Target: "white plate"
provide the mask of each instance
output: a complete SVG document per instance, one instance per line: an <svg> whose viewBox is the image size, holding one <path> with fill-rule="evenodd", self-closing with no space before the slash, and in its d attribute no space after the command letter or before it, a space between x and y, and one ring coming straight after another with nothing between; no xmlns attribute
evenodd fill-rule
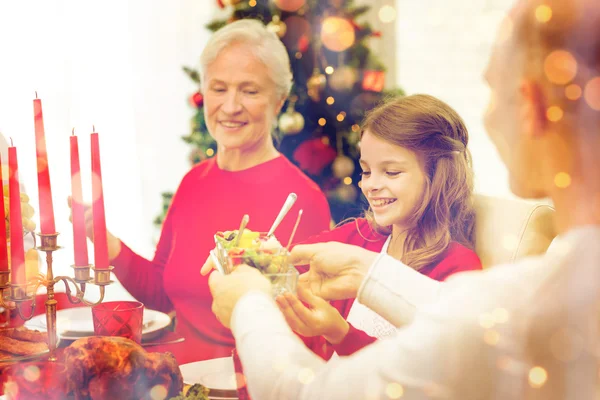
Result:
<svg viewBox="0 0 600 400"><path fill-rule="evenodd" d="M68 340L76 340L83 337L94 336L94 331L91 308L86 307L57 310L57 333L60 338ZM144 309L142 335L144 339L154 336L170 324L171 320L167 314L154 310ZM27 328L36 330L47 331L46 318L45 313L32 318L24 324Z"/></svg>
<svg viewBox="0 0 600 400"><path fill-rule="evenodd" d="M206 387L210 390L209 397L212 399L237 399L237 391L236 387L235 374L232 357L219 358L180 365L180 370L182 374L184 383L191 385L198 383Z"/></svg>

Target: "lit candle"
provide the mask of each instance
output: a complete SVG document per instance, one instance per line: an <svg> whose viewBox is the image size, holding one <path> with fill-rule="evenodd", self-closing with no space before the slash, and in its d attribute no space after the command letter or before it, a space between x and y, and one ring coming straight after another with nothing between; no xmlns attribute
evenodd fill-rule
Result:
<svg viewBox="0 0 600 400"><path fill-rule="evenodd" d="M93 204L92 202L93 216L94 244L94 253L95 267L98 269L108 269L109 265L106 226L101 169L99 142L98 134L94 131L91 135L91 157L92 179L92 190Z"/></svg>
<svg viewBox="0 0 600 400"><path fill-rule="evenodd" d="M85 226L82 190L82 182L80 172L80 168L78 144L78 137L73 134L70 138L71 175L72 197L71 207L72 213L72 222L74 242L74 262L76 266L85 266L89 264Z"/></svg>
<svg viewBox="0 0 600 400"><path fill-rule="evenodd" d="M52 196L49 172L49 167L46 146L41 100L36 98L38 93L33 101L34 109L34 118L36 145L37 166L38 178L39 203L41 234L52 234L56 233L53 208Z"/></svg>
<svg viewBox="0 0 600 400"><path fill-rule="evenodd" d="M8 271L8 260L6 228L6 216L3 204L0 208L0 271ZM2 182L2 165L1 154L0 157L0 187Z"/></svg>
<svg viewBox="0 0 600 400"><path fill-rule="evenodd" d="M23 231L21 209L20 192L18 174L17 149L12 145L8 150L9 170L10 217L11 259L11 283L16 284L26 284L25 270L24 253Z"/></svg>

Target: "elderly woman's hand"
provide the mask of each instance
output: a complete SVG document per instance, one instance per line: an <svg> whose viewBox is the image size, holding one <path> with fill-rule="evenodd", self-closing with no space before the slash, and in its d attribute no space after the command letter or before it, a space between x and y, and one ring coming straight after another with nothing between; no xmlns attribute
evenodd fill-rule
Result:
<svg viewBox="0 0 600 400"><path fill-rule="evenodd" d="M356 246L335 242L328 242L306 245L297 245L292 249L289 261L295 265L304 265L309 264L310 270L299 278L301 282L310 286L312 293L326 300L340 300L357 297L358 290L369 268L374 261L378 254Z"/></svg>
<svg viewBox="0 0 600 400"><path fill-rule="evenodd" d="M212 311L220 322L226 327L230 327L230 322L233 311L238 301L247 293L253 291L261 291L270 295L271 293L271 285L268 279L261 274L257 269L244 265L239 265L230 275L222 275L219 271L214 271L209 278L209 285L213 298Z"/></svg>

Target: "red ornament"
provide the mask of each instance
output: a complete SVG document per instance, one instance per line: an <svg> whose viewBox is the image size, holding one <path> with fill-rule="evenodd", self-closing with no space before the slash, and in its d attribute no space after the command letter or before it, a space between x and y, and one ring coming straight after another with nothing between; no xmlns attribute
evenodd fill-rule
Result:
<svg viewBox="0 0 600 400"><path fill-rule="evenodd" d="M310 43L308 38L306 34L301 36L298 42L298 49L301 53L305 53L308 49Z"/></svg>
<svg viewBox="0 0 600 400"><path fill-rule="evenodd" d="M337 154L333 148L326 144L319 138L307 140L298 146L293 155L294 160L298 162L300 168L312 175L319 175L327 165L329 165L335 158Z"/></svg>
<svg viewBox="0 0 600 400"><path fill-rule="evenodd" d="M383 90L385 81L385 75L384 71L364 70L362 85L363 90L371 91L376 92L380 92Z"/></svg>
<svg viewBox="0 0 600 400"><path fill-rule="evenodd" d="M201 93L199 92L197 92L193 94L190 99L190 103L194 106L198 108L201 108L203 105L203 97Z"/></svg>

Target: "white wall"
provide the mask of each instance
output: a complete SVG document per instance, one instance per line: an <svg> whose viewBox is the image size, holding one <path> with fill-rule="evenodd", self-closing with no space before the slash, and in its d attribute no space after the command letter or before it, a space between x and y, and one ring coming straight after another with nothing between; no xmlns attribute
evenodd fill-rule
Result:
<svg viewBox="0 0 600 400"><path fill-rule="evenodd" d="M155 230L151 222L161 208L160 191L173 190L189 167L187 159L188 146L178 138L189 132L193 111L187 103L187 97L195 91L194 86L181 70L181 65L194 65L210 33L203 26L213 17L214 2L191 0L168 1L152 0L107 0L100 2L89 0L24 0L17 2L0 1L0 133L13 138L19 153L20 177L32 199L32 204L37 211L37 186L32 108L35 90L43 102L57 230L61 233L59 243L66 248L56 253L55 271L70 274L68 266L73 262L71 225L68 221L67 197L70 192L69 136L73 126L80 137L80 151L83 177L90 168L89 134L94 123L100 135L107 227L142 254L151 258L153 253ZM84 199L91 199L90 179L84 179ZM115 285L108 288L114 296L122 296L122 289Z"/></svg>
<svg viewBox="0 0 600 400"><path fill-rule="evenodd" d="M483 125L483 115L488 103L489 91L482 78L497 28L504 14L513 4L515 0L428 0L424 1L404 0L396 0L398 18L396 27L397 31L396 46L397 83L406 90L408 94L425 93L433 95L447 102L464 118L470 133L470 147L473 155L476 178L476 192L503 197L513 197L509 189L506 170L485 132Z"/></svg>

